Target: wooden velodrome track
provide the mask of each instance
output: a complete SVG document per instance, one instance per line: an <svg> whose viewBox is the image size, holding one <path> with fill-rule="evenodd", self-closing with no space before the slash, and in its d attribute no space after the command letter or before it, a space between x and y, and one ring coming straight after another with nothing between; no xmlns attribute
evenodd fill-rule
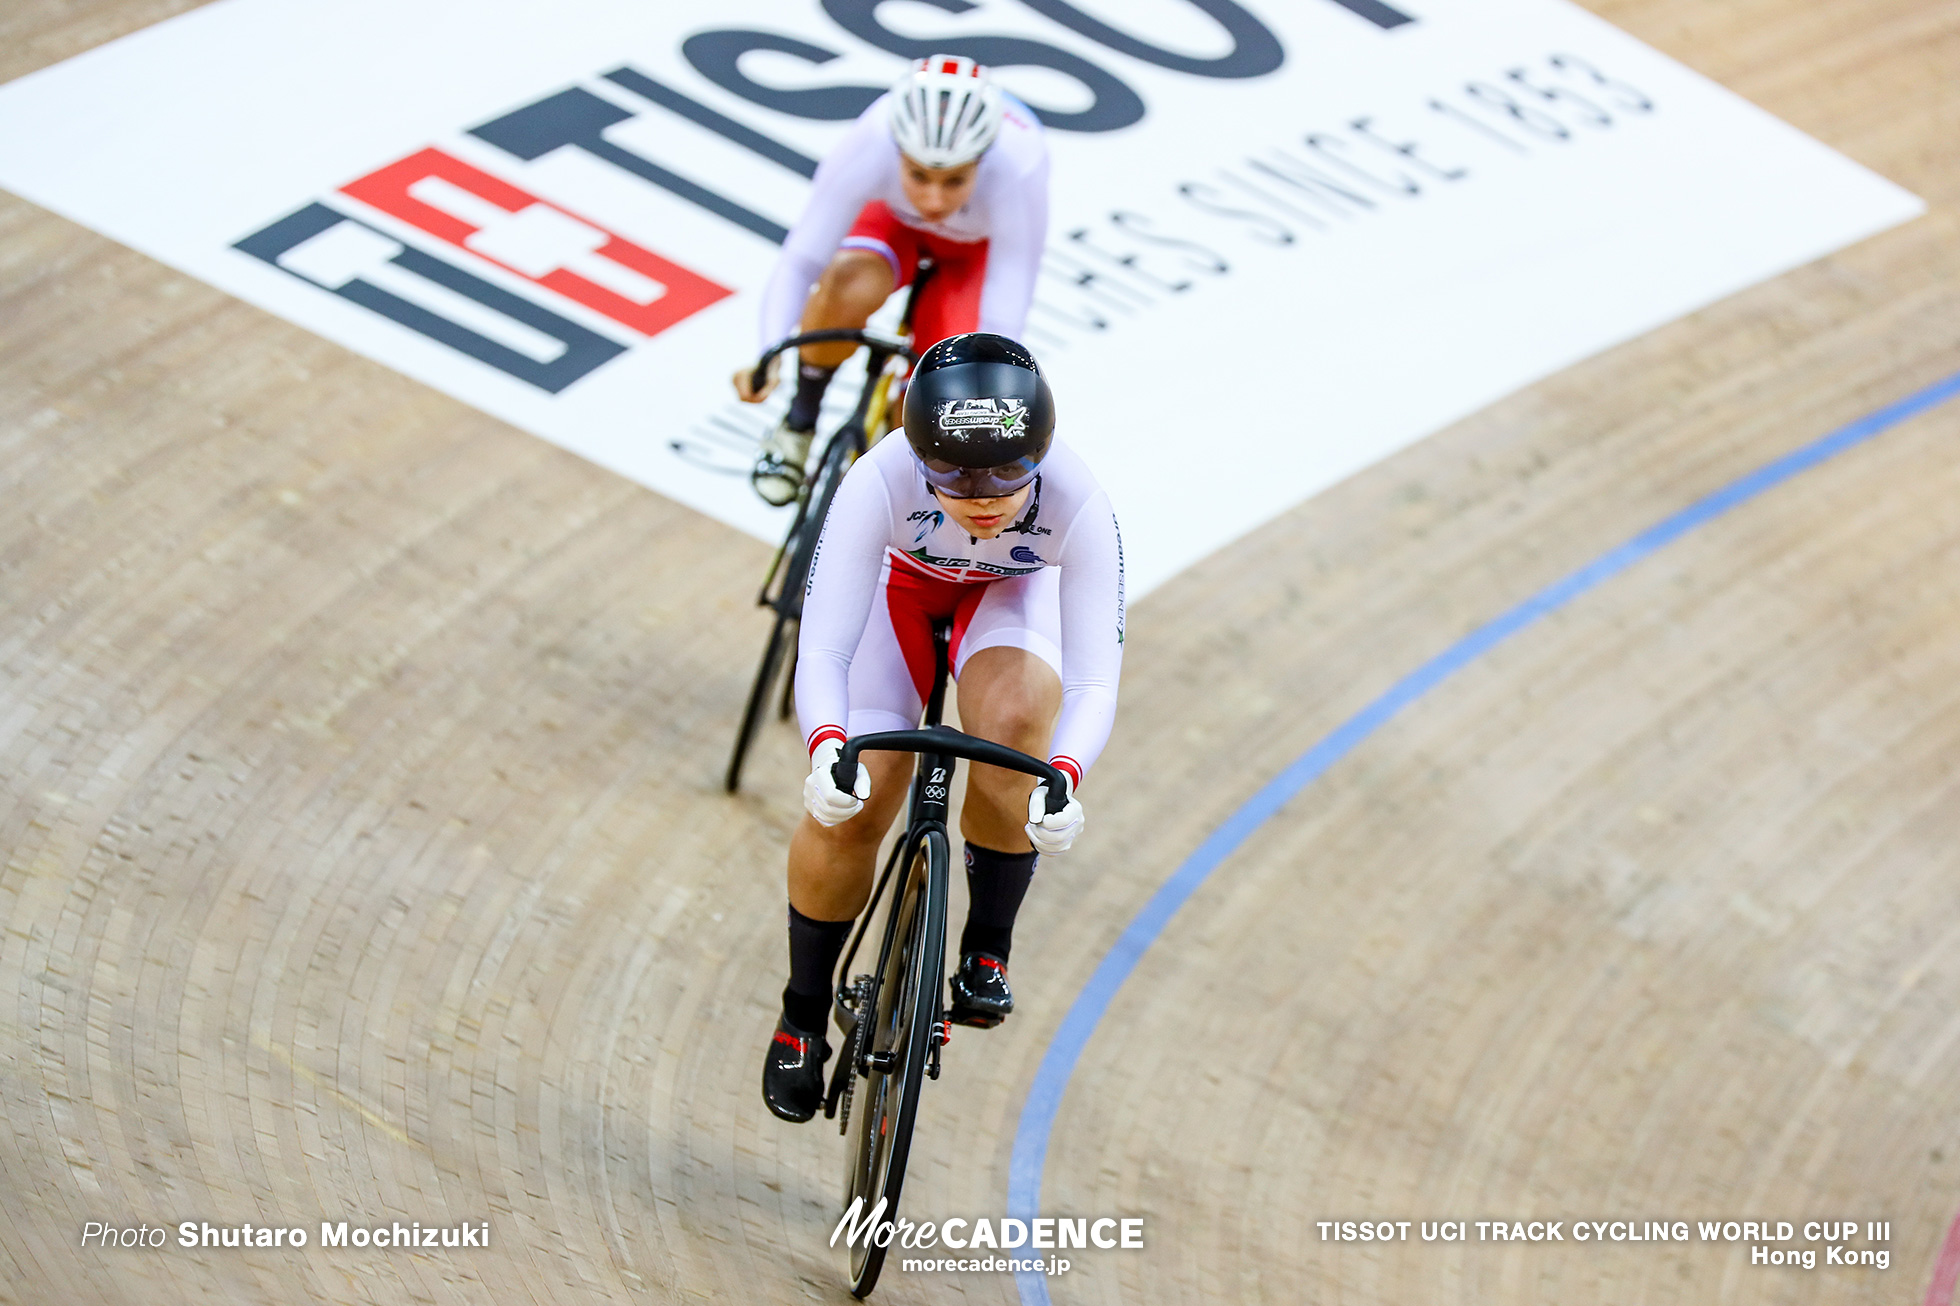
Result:
<svg viewBox="0 0 1960 1306"><path fill-rule="evenodd" d="M743 798L719 793L720 763L761 632L746 600L766 550L748 539L21 201L0 198L0 1302L840 1301L840 1258L825 1247L842 1165L836 1135L769 1119L754 1086L782 970L782 859L803 766L789 731L768 738ZM1623 1303L1920 1302L1960 1191L1960 403L1934 409L1707 524L1488 653L1397 717L1264 826L1172 922L1085 1048L1049 1148L1044 1210L1147 1217L1146 1251L1078 1253L1057 1302ZM1960 8L1927 0L1603 0L1601 15L1928 199L1930 215L1558 375L1311 501L1134 606L1119 732L1089 789L1085 843L1042 867L1014 956L1023 1010L1000 1032L958 1035L925 1109L908 1205L923 1215L1001 1215L1015 1123L1037 1063L1070 1000L1149 893L1258 786L1397 679L1472 629L1707 492L1960 368ZM1323 1244L1317 1220L1890 1219L1890 1270L1752 1268L1738 1244ZM491 1249L455 1252L80 1250L83 1222L303 1224L490 1221ZM184 7L173 0L15 0L0 17L0 80L52 62ZM1011 1276L890 1271L879 1301L1012 1301Z"/></svg>

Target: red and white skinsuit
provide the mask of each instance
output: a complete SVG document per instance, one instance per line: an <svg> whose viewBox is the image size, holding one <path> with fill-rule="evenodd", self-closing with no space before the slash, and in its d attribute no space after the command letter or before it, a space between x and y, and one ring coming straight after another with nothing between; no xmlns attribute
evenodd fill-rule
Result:
<svg viewBox="0 0 1960 1306"><path fill-rule="evenodd" d="M884 439L851 468L833 500L813 565L803 611L795 689L799 720L808 746L874 731L917 728L934 671L931 622L951 617L954 676L975 652L995 645L1026 649L1056 669L1064 694L1049 759L1078 785L1106 743L1115 713L1124 628L1123 565L1119 532L1109 500L1083 461L1058 439L1052 444L1018 520L992 540L975 540L941 510L906 439Z"/></svg>
<svg viewBox="0 0 1960 1306"><path fill-rule="evenodd" d="M839 248L879 253L890 263L897 288L910 284L921 253L934 257L939 267L919 303L914 323L915 348L921 352L946 336L979 330L1021 339L1031 304L1047 228L1049 158L1042 128L1031 110L1003 92L1001 128L994 142L980 158L974 189L966 205L940 223L927 222L907 201L900 180L901 154L889 128L889 93L871 104L817 169L805 210L789 234L763 295L760 318L761 345L765 350L796 331L813 286Z"/></svg>

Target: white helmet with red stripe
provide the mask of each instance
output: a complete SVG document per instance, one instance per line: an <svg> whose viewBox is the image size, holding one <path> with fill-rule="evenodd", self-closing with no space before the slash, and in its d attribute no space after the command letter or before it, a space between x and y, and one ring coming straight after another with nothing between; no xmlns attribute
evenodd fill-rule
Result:
<svg viewBox="0 0 1960 1306"><path fill-rule="evenodd" d="M936 54L923 59L891 90L890 123L895 141L904 154L928 168L951 168L978 158L996 140L1001 120L1001 97L984 68L966 57Z"/></svg>

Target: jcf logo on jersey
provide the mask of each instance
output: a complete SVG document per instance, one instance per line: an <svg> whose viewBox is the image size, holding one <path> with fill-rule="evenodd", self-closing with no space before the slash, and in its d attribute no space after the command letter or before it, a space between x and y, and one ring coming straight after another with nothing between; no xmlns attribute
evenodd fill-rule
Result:
<svg viewBox="0 0 1960 1306"><path fill-rule="evenodd" d="M462 254L441 257L408 242L406 229L391 232L318 200L237 242L234 248L554 395L630 347L613 334L583 326L553 305L558 298L581 305L632 337L652 337L734 292L589 220L436 149L429 147L347 184L339 192ZM515 276L523 294L468 268L472 256Z"/></svg>

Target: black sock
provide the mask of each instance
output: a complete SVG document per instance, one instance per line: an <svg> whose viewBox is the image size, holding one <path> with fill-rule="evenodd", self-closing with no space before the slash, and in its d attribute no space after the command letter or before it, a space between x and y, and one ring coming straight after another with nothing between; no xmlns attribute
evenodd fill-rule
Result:
<svg viewBox="0 0 1960 1306"><path fill-rule="evenodd" d="M826 1028L833 999L832 974L855 921L818 921L805 916L790 905L788 912L790 978L783 995L783 1011L790 1024L803 1032L821 1034Z"/></svg>
<svg viewBox="0 0 1960 1306"><path fill-rule="evenodd" d="M798 369L797 386L785 421L791 430L813 432L818 420L821 402L835 372L835 367L824 368L801 362Z"/></svg>
<svg viewBox="0 0 1960 1306"><path fill-rule="evenodd" d="M960 943L960 953L985 952L1007 961L1011 947L1011 934L1018 910L1028 889L1038 856L1036 852L1004 853L967 843L964 849L970 900L969 912Z"/></svg>

